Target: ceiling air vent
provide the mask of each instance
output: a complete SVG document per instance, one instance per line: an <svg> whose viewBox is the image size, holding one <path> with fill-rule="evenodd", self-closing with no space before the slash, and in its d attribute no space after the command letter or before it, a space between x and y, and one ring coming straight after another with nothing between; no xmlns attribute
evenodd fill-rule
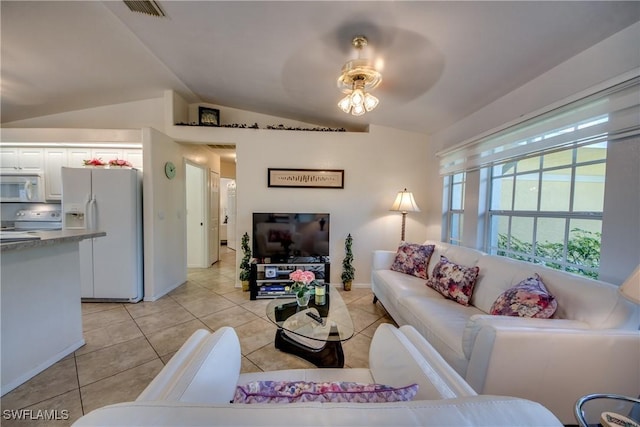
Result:
<svg viewBox="0 0 640 427"><path fill-rule="evenodd" d="M132 11L146 14L159 17L163 17L166 15L164 13L156 2L152 0L123 0L127 7Z"/></svg>

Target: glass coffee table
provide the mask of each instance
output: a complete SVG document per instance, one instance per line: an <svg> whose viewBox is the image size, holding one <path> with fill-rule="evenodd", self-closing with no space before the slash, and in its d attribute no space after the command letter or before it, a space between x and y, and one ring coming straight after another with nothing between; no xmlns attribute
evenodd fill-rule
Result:
<svg viewBox="0 0 640 427"><path fill-rule="evenodd" d="M574 414L580 427L616 427L620 426L631 427L636 427L640 426L640 398L636 398L613 394L592 394L581 397L576 403L574 410Z"/></svg>
<svg viewBox="0 0 640 427"><path fill-rule="evenodd" d="M341 343L351 338L354 333L354 326L347 307L338 290L326 283L327 291L323 301L316 301L315 296L311 297L307 307L299 307L294 298L281 298L271 301L266 308L267 316L278 328L275 338L275 347L280 350L300 357L320 367L344 368L344 355Z"/></svg>

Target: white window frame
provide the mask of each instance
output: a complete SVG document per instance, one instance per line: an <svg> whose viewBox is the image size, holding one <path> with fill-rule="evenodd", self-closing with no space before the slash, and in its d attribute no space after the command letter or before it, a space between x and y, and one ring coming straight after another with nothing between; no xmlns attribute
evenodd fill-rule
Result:
<svg viewBox="0 0 640 427"><path fill-rule="evenodd" d="M443 240L454 245L462 245L463 241L464 208L466 188L466 172L459 172L444 177L443 196L443 229L444 233ZM456 186L461 189L460 208L454 208L454 197L455 193L454 189ZM453 234L454 230L453 223L454 225L453 216L458 214L459 218L457 230L458 234L457 239Z"/></svg>
<svg viewBox="0 0 640 427"><path fill-rule="evenodd" d="M495 164L490 167L488 199L488 210L486 227L487 231L487 239L484 250L491 254L502 255L512 258L545 265L555 268L573 272L594 278L598 278L599 273L598 266L592 267L573 263L568 260L568 245L572 231L570 224L572 220L586 220L599 221L602 230L603 211L573 211L576 182L576 168L580 167L606 163L606 154L603 159L583 161L577 161L577 149L587 145L574 144L574 146L560 150L555 150L551 152L571 151L571 162L567 164L544 167L543 162L544 156L552 152L539 153L533 156L526 156L514 160L517 166L517 161L529 158L539 158L538 169L532 170L518 171L516 165L513 172L501 175L505 177L512 177L514 184L512 188L511 203L511 209L491 209L491 201L494 191L494 168L509 162L502 162ZM569 208L565 211L547 211L541 210L543 173L561 169L571 169L570 192ZM537 255L538 235L538 224L540 219L558 219L564 221L563 251L561 259L549 258ZM515 210L515 204L516 181L518 176L534 174L538 174L536 210ZM531 245L528 253L512 249L512 226L513 218L532 218L533 227L531 241L523 242ZM494 223L494 217L506 218L508 222L507 231L507 248L499 248L499 238L492 228Z"/></svg>
<svg viewBox="0 0 640 427"><path fill-rule="evenodd" d="M462 171L466 172L465 197L464 241L461 245L486 251L489 232L489 209L490 169L491 165L568 147L601 142L607 142L607 163L613 165L607 168L603 211L608 213L602 216L601 256L599 270L599 279L620 284L637 265L640 254L637 238L640 234L640 225L637 221L638 215L638 194L635 186L625 185L629 182L639 182L640 171L637 167L639 154L637 149L640 139L640 68L616 77L537 111L522 116L518 119L437 152L440 164L440 177L445 177ZM448 207L443 196L441 230L442 242L447 240L448 224L446 215ZM580 123L591 123L591 126L573 126ZM546 139L535 136L548 135ZM596 119L606 116L608 120Z"/></svg>

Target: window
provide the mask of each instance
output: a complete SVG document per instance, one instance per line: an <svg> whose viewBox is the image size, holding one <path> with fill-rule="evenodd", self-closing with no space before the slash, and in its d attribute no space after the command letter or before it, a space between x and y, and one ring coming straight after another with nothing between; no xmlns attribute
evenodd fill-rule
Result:
<svg viewBox="0 0 640 427"><path fill-rule="evenodd" d="M489 252L597 278L600 256L600 243L604 197L607 142L592 144L554 151L498 164L491 166L489 216Z"/></svg>
<svg viewBox="0 0 640 427"><path fill-rule="evenodd" d="M629 177L634 177L634 171L609 165L607 172L607 161L620 161L619 153L624 152L633 157L637 152L624 147L635 144L640 135L640 75L622 76L617 84L595 88L590 93L563 104L550 106L543 112L534 112L528 117L460 143L438 153L444 188L442 228L442 240L471 246L488 252L597 278L605 275L607 280L617 276L619 260L612 255L618 249L636 253L636 243L630 243L637 235L637 218L621 219L618 209L634 209L637 192L619 191L619 187ZM629 238L618 244L621 227L628 229ZM638 259L628 255L624 260L634 269ZM605 204L615 215L604 216ZM462 238L463 218L465 234ZM601 246L603 255L601 267Z"/></svg>
<svg viewBox="0 0 640 427"><path fill-rule="evenodd" d="M465 181L466 176L465 171L445 177L444 184L444 199L446 202L444 223L446 232L446 241L451 244L460 245L462 241L462 234L464 214L464 203Z"/></svg>

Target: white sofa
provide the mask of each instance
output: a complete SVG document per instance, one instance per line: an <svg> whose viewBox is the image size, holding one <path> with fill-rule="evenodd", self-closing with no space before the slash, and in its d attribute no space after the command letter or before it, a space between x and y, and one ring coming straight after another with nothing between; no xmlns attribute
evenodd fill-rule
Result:
<svg viewBox="0 0 640 427"><path fill-rule="evenodd" d="M557 418L543 406L527 400L509 397L479 396L471 388L413 328L408 326L399 329L386 323L377 329L370 347L369 368L288 370L239 374L241 357L239 341L233 329L225 326L212 334L202 329L194 333L141 394L136 401L112 405L92 411L74 423L74 427L120 426L125 425L150 426L382 426L562 426ZM350 381L364 383L381 383L393 386L404 386L418 382L419 388L414 400L407 402L377 403L298 403L276 404L229 404L234 394L236 386L259 380Z"/></svg>
<svg viewBox="0 0 640 427"><path fill-rule="evenodd" d="M427 280L390 270L396 251L374 251L371 281L374 300L379 300L398 325L412 325L478 393L516 396L539 402L549 409L564 423L574 423L573 405L580 396L593 393L615 393L631 396L640 395L640 314L638 307L620 296L616 286L541 266L483 253L473 249L427 240L436 247L427 267L429 278L441 255L458 264L479 267L479 274L469 306L464 306L444 297L426 285ZM537 319L488 315L491 306L501 293L537 272L549 291L556 298L558 308L552 319Z"/></svg>

